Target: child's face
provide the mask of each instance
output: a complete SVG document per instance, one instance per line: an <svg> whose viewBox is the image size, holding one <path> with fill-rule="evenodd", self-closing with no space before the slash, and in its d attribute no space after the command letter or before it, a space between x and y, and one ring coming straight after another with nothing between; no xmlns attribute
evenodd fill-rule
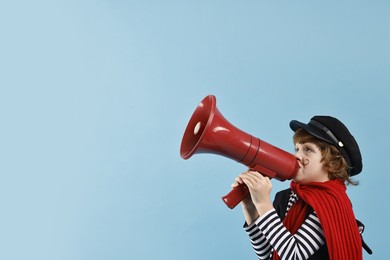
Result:
<svg viewBox="0 0 390 260"><path fill-rule="evenodd" d="M295 182L302 184L310 182L324 182L329 180L328 173L327 169L323 166L322 159L322 154L318 147L314 144L309 142L304 144L297 143L295 146L295 151L296 151L295 155L298 160L300 168L297 173L297 174L294 178Z"/></svg>

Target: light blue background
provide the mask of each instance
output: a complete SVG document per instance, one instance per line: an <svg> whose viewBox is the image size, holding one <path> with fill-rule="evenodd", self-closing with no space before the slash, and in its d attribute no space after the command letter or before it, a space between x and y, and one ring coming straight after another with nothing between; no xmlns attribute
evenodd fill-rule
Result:
<svg viewBox="0 0 390 260"><path fill-rule="evenodd" d="M179 157L180 142L187 122L198 103L208 94L215 94L220 111L233 125L287 151L293 151L289 121L295 119L307 122L314 114L328 114L340 118L349 128L359 142L364 160L364 172L356 177L361 186L348 188L357 218L366 224L365 239L375 252L373 256L363 255L368 259L385 259L389 253L389 197L390 67L390 1L266 1L260 0L238 1L130 1L120 0L60 1L2 1L0 5L0 134L0 233L0 259L48 259L256 259L242 227L243 221L240 207L230 211L219 198L227 193L235 176L244 171L245 167L231 160L215 155L196 155L187 161ZM275 192L288 186L288 182L273 181Z"/></svg>

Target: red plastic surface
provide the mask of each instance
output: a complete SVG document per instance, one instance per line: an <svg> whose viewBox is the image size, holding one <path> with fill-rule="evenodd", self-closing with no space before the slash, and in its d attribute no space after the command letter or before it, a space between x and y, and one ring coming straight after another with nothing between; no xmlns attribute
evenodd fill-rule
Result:
<svg viewBox="0 0 390 260"><path fill-rule="evenodd" d="M196 153L208 153L217 154L234 160L262 173L263 175L283 181L294 177L299 167L295 156L239 129L227 121L219 111L216 106L216 97L210 94L201 101L190 119L183 136L180 150L180 154L183 159L187 159ZM222 198L229 208L233 208L249 194L247 187L240 186Z"/></svg>

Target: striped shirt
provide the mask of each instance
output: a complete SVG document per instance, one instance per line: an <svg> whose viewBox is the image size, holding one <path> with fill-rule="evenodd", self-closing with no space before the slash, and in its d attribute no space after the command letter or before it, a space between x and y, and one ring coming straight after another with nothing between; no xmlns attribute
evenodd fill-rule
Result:
<svg viewBox="0 0 390 260"><path fill-rule="evenodd" d="M272 209L260 217L250 225L244 227L249 236L253 248L259 259L270 259L274 250L277 252L281 259L307 259L317 251L321 246L325 244L325 238L319 219L314 211L309 214L301 226L295 234L291 234L285 227L274 209ZM294 203L299 200L298 196L291 191L288 204L286 214Z"/></svg>

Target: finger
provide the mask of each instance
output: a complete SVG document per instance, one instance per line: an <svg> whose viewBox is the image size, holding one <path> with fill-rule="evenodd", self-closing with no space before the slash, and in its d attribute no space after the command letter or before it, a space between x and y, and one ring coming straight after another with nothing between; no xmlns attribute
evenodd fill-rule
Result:
<svg viewBox="0 0 390 260"><path fill-rule="evenodd" d="M264 175L257 171L251 171L247 173L252 176L252 177L256 179L256 181L268 181L270 180L268 176Z"/></svg>
<svg viewBox="0 0 390 260"><path fill-rule="evenodd" d="M231 185L231 187L236 187L242 184L243 184L243 179L242 181L241 175L239 176L237 176L234 181Z"/></svg>
<svg viewBox="0 0 390 260"><path fill-rule="evenodd" d="M256 180L250 176L246 174L245 175L241 177L243 181L248 187L248 188L253 189L256 185Z"/></svg>
<svg viewBox="0 0 390 260"><path fill-rule="evenodd" d="M250 171L246 173L248 174L246 175L248 175L252 178L257 182L259 182L263 180L263 177L259 172L255 171Z"/></svg>
<svg viewBox="0 0 390 260"><path fill-rule="evenodd" d="M233 188L238 186L243 183L241 182L243 181L238 182L240 181L236 180L231 184L231 188L232 186Z"/></svg>
<svg viewBox="0 0 390 260"><path fill-rule="evenodd" d="M249 187L252 189L259 189L257 188L262 187L265 185L267 186L272 185L268 176L262 176L259 172L255 171L250 171L252 172L248 172L245 174L245 178L249 181L250 181L250 184L245 183L248 185L252 185Z"/></svg>

